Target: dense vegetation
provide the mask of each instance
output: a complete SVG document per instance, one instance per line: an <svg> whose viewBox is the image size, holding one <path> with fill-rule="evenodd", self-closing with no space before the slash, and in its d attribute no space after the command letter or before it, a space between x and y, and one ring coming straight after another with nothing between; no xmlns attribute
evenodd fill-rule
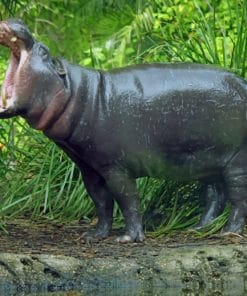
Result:
<svg viewBox="0 0 247 296"><path fill-rule="evenodd" d="M36 38L47 44L54 56L62 56L75 63L85 66L105 69L128 64L151 62L170 62L189 61L219 65L228 68L242 76L246 76L247 38L247 0L241 0L134 0L93 0L89 1L81 0L42 0L17 0L13 1L2 1L0 5L1 19L12 17L21 18L30 28ZM94 208L83 187L78 169L55 145L47 140L42 134L30 129L20 118L1 122L0 129L0 200L0 216L4 219L25 215L36 219L41 217L53 221L69 221L82 218L88 219L94 217ZM199 212L198 199L199 183L182 184L169 180L157 180L145 178L137 181L143 207L145 224L150 228L155 228L158 235L177 229L183 229L197 221ZM8 50L0 47L0 78L3 79L8 57ZM212 229L218 229L225 220L227 212L225 212ZM116 207L115 212L118 222L121 223L121 215Z"/></svg>

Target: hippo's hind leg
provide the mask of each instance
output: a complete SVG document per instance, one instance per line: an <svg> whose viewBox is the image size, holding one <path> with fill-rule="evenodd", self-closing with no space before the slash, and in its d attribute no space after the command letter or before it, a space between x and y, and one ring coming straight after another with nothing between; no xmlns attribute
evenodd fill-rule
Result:
<svg viewBox="0 0 247 296"><path fill-rule="evenodd" d="M204 184L203 187L202 197L205 202L205 207L200 220L198 224L193 228L195 229L199 229L210 223L222 213L225 207L227 199L227 194L225 188L225 186L223 182L219 181L220 182L216 182L208 184Z"/></svg>
<svg viewBox="0 0 247 296"><path fill-rule="evenodd" d="M242 233L244 229L246 217L247 217L247 147L243 147L234 157L227 165L225 169L225 177L229 198L231 205L231 211L229 219L227 225L223 229L224 233L230 232L237 233Z"/></svg>
<svg viewBox="0 0 247 296"><path fill-rule="evenodd" d="M95 238L102 239L108 237L112 227L114 202L113 197L111 193L107 188L105 180L99 175L90 167L80 166L84 183L85 186L96 207L98 219L98 222L95 230L88 232L86 236L89 238Z"/></svg>

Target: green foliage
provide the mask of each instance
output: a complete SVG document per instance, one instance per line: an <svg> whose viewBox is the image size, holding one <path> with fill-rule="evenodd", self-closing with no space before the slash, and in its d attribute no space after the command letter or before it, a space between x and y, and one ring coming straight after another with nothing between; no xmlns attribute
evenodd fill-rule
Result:
<svg viewBox="0 0 247 296"><path fill-rule="evenodd" d="M199 198L198 193L199 184L194 182L190 183L183 183L172 180L160 180L149 178L146 178L139 180L139 190L142 196L144 196L143 203L144 213L143 220L146 230L155 231L154 236L160 236L175 230L180 230L192 226L199 221L198 210L198 202Z"/></svg>
<svg viewBox="0 0 247 296"><path fill-rule="evenodd" d="M120 0L67 1L51 0L37 1L18 0L13 1L2 1L0 5L1 17L3 19L13 16L22 19L30 27L36 38L47 44L54 56L63 56L72 62L87 66L105 69L128 64L151 62L172 62L189 61L219 65L232 70L242 76L246 76L247 38L247 0L228 0L224 1L214 0L203 1L195 0L138 0L134 1ZM0 215L4 217L15 217L19 215L26 215L37 218L41 216L51 220L69 220L94 217L94 208L81 184L81 179L77 169L64 154L38 132L32 130L21 120L15 119L1 122L0 131L0 142L5 146L0 153L0 190L1 194ZM156 229L156 234L160 235L178 229L182 229L193 224L198 218L198 203L197 184L182 184L168 180L162 181L145 178L138 181L144 215L144 221L147 229ZM0 46L0 80L2 80L6 69L8 50ZM117 208L115 214L121 223L121 217Z"/></svg>

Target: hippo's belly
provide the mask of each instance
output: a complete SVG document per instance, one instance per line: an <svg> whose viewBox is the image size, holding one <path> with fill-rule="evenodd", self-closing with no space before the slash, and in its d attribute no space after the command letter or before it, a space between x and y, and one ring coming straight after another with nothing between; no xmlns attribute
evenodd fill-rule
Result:
<svg viewBox="0 0 247 296"><path fill-rule="evenodd" d="M161 149L156 149L148 150L140 149L135 151L122 153L124 156L119 158L115 166L121 171L126 171L135 178L147 176L163 179L164 178L171 178L179 180L190 180L195 179L197 180L207 178L219 174L236 153L238 150L233 147L223 152L223 151L214 146L195 151L161 151Z"/></svg>

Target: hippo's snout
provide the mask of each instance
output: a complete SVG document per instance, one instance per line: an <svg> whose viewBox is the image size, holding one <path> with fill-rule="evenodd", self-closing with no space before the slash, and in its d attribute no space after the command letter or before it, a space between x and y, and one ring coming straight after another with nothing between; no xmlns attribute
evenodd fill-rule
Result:
<svg viewBox="0 0 247 296"><path fill-rule="evenodd" d="M9 47L13 54L18 58L20 57L20 51L25 48L27 50L31 49L35 41L32 35L28 29L21 21L17 20L7 20L9 21L4 21L0 23L0 44Z"/></svg>

